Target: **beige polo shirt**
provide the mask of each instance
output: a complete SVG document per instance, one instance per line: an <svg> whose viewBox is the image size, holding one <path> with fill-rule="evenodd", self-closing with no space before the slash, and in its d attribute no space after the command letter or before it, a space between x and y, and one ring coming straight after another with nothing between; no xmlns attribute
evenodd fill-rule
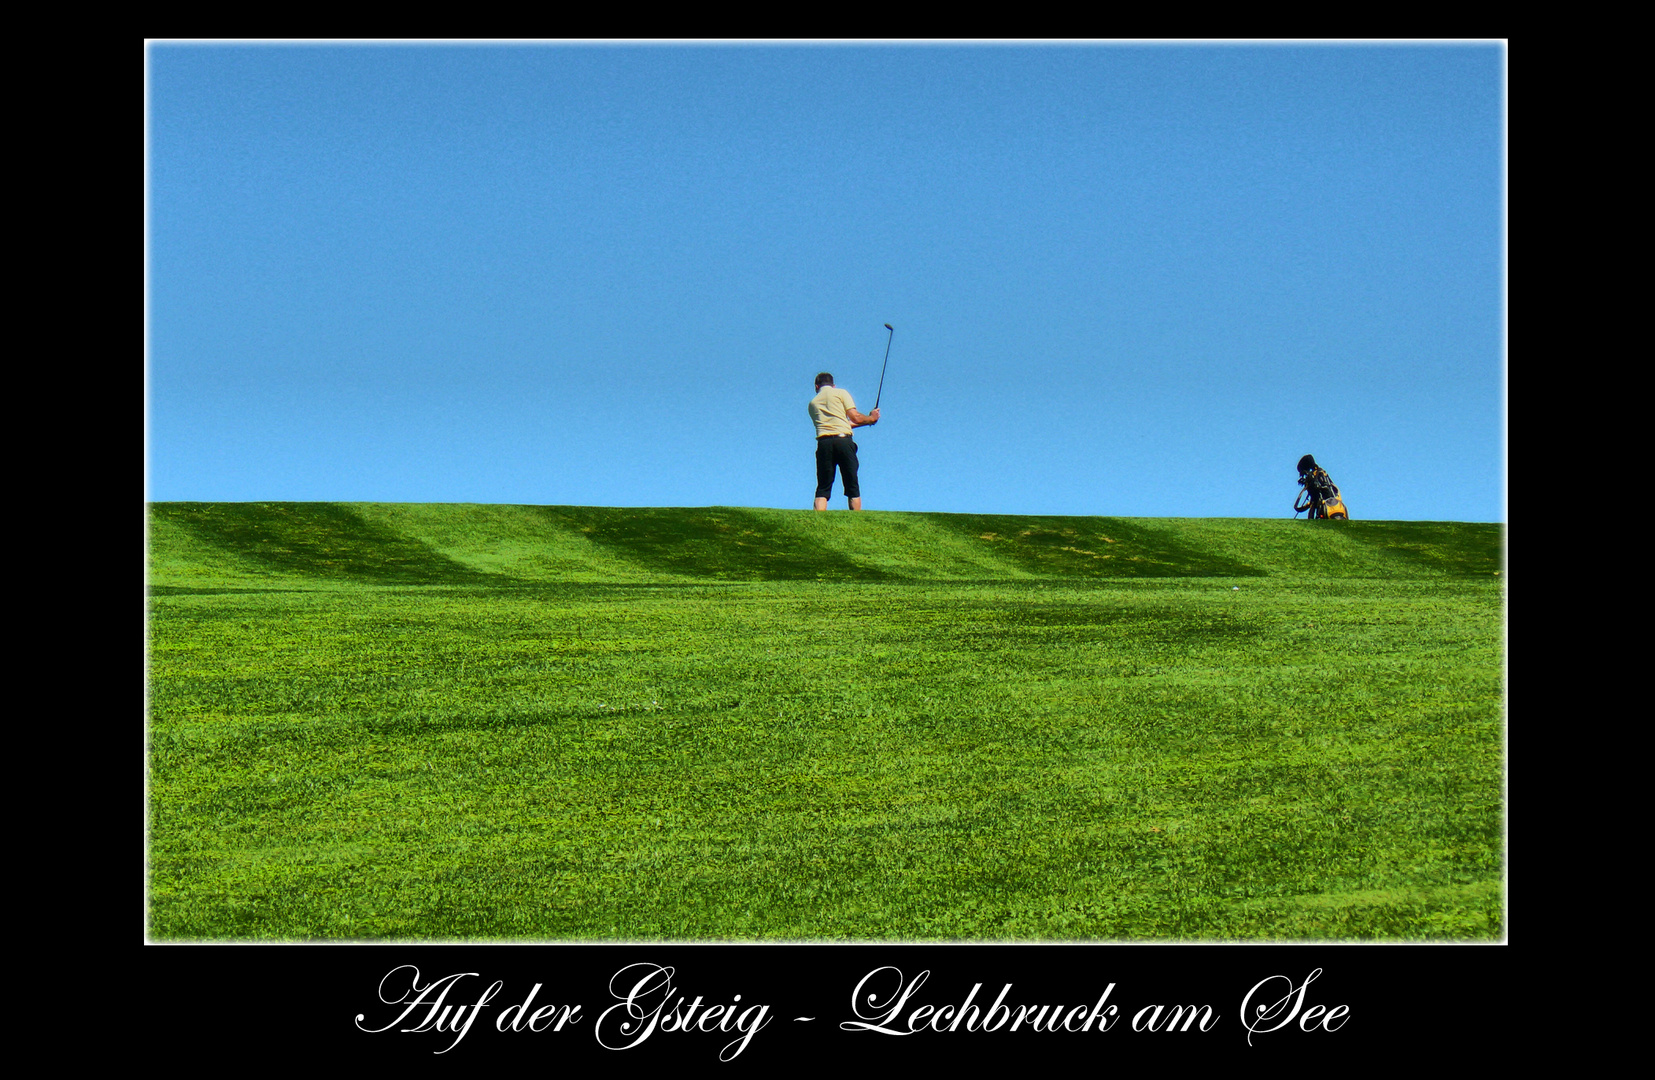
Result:
<svg viewBox="0 0 1655 1080"><path fill-rule="evenodd" d="M852 435L853 427L846 413L856 407L850 393L831 385L823 387L808 403L808 412L816 428L817 437L829 435Z"/></svg>

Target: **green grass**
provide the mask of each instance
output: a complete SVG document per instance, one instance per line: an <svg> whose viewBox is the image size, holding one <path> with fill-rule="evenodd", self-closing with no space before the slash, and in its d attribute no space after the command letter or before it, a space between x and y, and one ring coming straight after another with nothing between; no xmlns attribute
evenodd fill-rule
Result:
<svg viewBox="0 0 1655 1080"><path fill-rule="evenodd" d="M1448 523L1168 520L754 510L332 504L156 504L150 508L149 932L154 939L1193 940L1486 940L1503 938L1501 527Z"/></svg>

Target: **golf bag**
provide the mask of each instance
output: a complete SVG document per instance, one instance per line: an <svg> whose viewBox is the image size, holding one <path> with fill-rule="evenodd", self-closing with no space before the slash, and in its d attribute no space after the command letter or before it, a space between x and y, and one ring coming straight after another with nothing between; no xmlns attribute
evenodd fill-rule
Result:
<svg viewBox="0 0 1655 1080"><path fill-rule="evenodd" d="M1348 512L1340 496L1339 489L1332 482L1326 471L1316 464L1312 456L1307 454L1298 462L1299 482L1302 489L1294 504L1295 515L1308 511L1310 519L1331 519L1348 520Z"/></svg>

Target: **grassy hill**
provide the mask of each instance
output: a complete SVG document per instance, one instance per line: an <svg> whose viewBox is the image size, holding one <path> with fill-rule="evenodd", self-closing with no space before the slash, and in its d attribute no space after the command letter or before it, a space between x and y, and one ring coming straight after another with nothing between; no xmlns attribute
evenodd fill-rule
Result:
<svg viewBox="0 0 1655 1080"><path fill-rule="evenodd" d="M401 504L169 504L149 507L150 934L181 939L1107 939L1114 940L1489 939L1503 935L1503 594L1500 526L1456 523L1339 522Z"/></svg>
<svg viewBox="0 0 1655 1080"><path fill-rule="evenodd" d="M1148 519L879 512L857 514L714 507L652 509L418 504L174 503L151 507L151 581L165 586L199 580L285 576L391 584L534 584L555 582L730 581L995 581L1301 575L1341 578L1494 574L1500 567L1502 527L1492 524L1211 519Z"/></svg>

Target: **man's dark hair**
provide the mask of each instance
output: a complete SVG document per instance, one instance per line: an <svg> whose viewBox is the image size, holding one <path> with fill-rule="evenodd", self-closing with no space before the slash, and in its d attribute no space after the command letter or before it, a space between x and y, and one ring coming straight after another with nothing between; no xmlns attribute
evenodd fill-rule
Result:
<svg viewBox="0 0 1655 1080"><path fill-rule="evenodd" d="M823 372L817 375L815 379L815 387L818 391L825 385L834 385L834 378L831 373Z"/></svg>

